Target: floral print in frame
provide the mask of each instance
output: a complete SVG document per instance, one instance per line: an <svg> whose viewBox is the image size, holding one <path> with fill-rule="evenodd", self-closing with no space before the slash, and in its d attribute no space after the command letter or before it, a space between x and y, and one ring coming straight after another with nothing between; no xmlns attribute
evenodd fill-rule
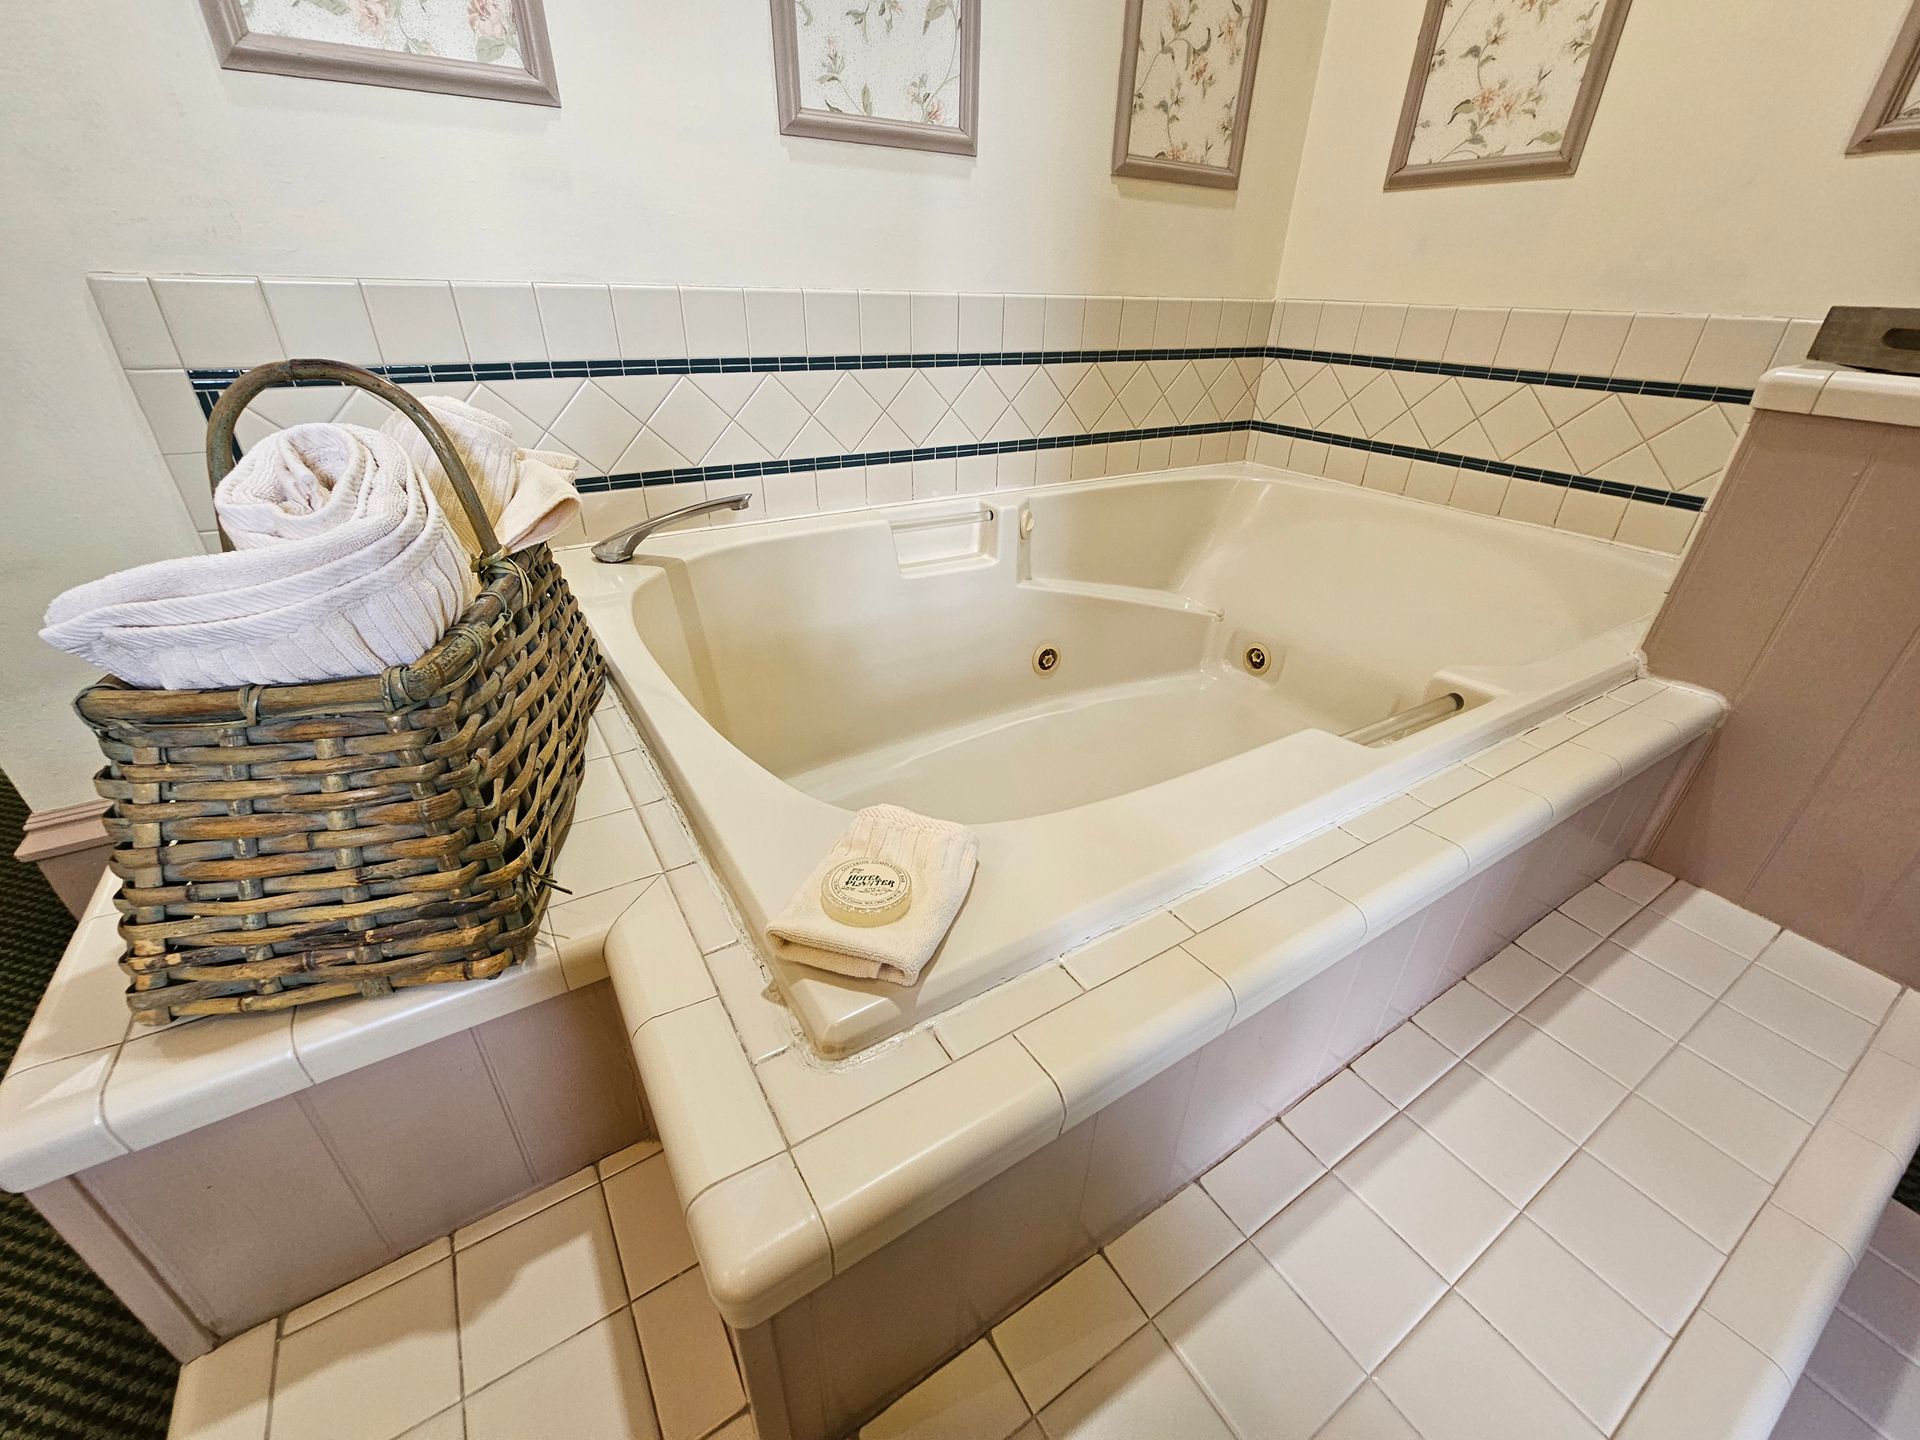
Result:
<svg viewBox="0 0 1920 1440"><path fill-rule="evenodd" d="M1848 147L1848 154L1865 154L1904 150L1920 150L1920 0L1916 0L1896 36L1889 59L1870 96Z"/></svg>
<svg viewBox="0 0 1920 1440"><path fill-rule="evenodd" d="M1113 174L1231 188L1238 185L1266 0L1128 0L1113 151Z"/></svg>
<svg viewBox="0 0 1920 1440"><path fill-rule="evenodd" d="M1630 0L1428 0L1387 180L1387 189L1468 181L1572 174L1578 164Z"/></svg>
<svg viewBox="0 0 1920 1440"><path fill-rule="evenodd" d="M978 84L979 0L772 0L776 88L783 134L973 154Z"/></svg>
<svg viewBox="0 0 1920 1440"><path fill-rule="evenodd" d="M559 103L541 0L200 0L224 68L552 105Z"/></svg>

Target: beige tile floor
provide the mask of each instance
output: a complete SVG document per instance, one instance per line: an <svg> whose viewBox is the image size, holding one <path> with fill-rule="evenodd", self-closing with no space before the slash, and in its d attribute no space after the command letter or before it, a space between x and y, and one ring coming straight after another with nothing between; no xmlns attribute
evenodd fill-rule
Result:
<svg viewBox="0 0 1920 1440"><path fill-rule="evenodd" d="M250 1331L183 1369L169 1440L657 1440L755 1440L728 1332L708 1298L660 1147L650 1142L632 1147L344 1287Z"/></svg>
<svg viewBox="0 0 1920 1440"><path fill-rule="evenodd" d="M1800 1365L1780 1349L1820 1334L1787 1296L1733 1284L1766 1245L1822 1246L1850 1265L1820 1136L1877 1151L1871 1095L1920 1090L1913 1017L1897 986L1705 893L1629 861L1557 911L867 1424L861 1440L1427 1440L1694 1439L1686 1418L1730 1387L1778 1410ZM659 1147L640 1144L229 1342L183 1371L172 1440L752 1440L735 1354L706 1290ZM1885 1221L1793 1398L1782 1440L1920 1440L1920 1224L1902 1211Z"/></svg>
<svg viewBox="0 0 1920 1440"><path fill-rule="evenodd" d="M1845 1266L1841 1220L1805 1203L1798 1153L1817 1127L1864 1123L1838 1092L1849 1075L1893 1063L1886 1050L1867 1051L1900 988L1713 896L1630 861L1563 906L1200 1178L1029 1303L862 1429L861 1440L1561 1440L1684 1440L1733 1433L1700 1417L1769 1416L1788 1399L1788 1347L1811 1345L1826 1317L1750 1283L1755 1269L1784 1274L1768 1244L1808 1244ZM1779 1440L1920 1440L1920 1219L1895 1206L1875 1246L1905 1260L1869 1257L1832 1324L1870 1338L1843 1355L1830 1329L1788 1414L1810 1417ZM1717 1015L1754 1028L1779 1045L1725 1050ZM1909 1091L1920 1096L1920 1071L1899 1061Z"/></svg>

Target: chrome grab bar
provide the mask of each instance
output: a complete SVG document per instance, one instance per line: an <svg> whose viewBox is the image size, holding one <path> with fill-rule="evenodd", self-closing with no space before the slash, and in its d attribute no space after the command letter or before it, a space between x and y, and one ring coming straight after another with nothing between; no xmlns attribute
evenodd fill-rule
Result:
<svg viewBox="0 0 1920 1440"><path fill-rule="evenodd" d="M1448 692L1421 704L1343 733L1340 737L1360 745L1371 745L1401 736L1465 709L1464 697L1459 692Z"/></svg>
<svg viewBox="0 0 1920 1440"><path fill-rule="evenodd" d="M695 503L639 523L594 545L591 552L595 560L604 563L622 563L630 560L639 543L659 529L676 521L696 515L722 509L744 510L750 504L751 494L740 493Z"/></svg>

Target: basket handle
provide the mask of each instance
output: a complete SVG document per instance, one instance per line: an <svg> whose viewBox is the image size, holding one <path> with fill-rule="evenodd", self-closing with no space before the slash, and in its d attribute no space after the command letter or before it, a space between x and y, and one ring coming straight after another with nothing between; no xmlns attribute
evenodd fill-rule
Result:
<svg viewBox="0 0 1920 1440"><path fill-rule="evenodd" d="M209 415L206 451L210 482L216 489L235 464L234 430L239 417L249 403L265 389L293 382L328 381L366 390L401 412L422 432L450 480L484 553L475 562L475 570L486 571L502 559L498 537L468 474L443 428L419 399L402 388L362 368L343 362L319 359L292 359L259 365L244 372L229 385ZM223 549L232 548L221 528Z"/></svg>

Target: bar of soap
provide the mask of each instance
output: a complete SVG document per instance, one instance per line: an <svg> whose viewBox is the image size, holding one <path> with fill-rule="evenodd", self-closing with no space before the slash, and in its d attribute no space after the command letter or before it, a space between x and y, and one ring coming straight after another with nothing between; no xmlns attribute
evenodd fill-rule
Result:
<svg viewBox="0 0 1920 1440"><path fill-rule="evenodd" d="M905 915L911 907L911 882L908 873L889 862L875 859L858 859L844 862L831 870L822 882L821 904L828 917L845 924L866 927L888 924Z"/></svg>

